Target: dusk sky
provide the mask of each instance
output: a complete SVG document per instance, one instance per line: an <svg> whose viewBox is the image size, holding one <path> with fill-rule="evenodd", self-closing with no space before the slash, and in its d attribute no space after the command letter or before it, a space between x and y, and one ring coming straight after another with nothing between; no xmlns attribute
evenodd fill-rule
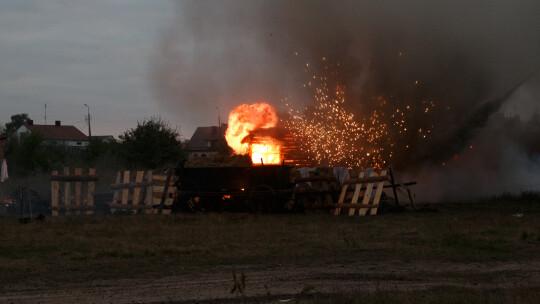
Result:
<svg viewBox="0 0 540 304"><path fill-rule="evenodd" d="M90 107L93 135L118 135L145 119L156 115L178 127L184 138L189 138L197 126L217 125L217 107L224 122L230 110L238 104L267 101L277 106L285 97L305 105L306 92L302 90L305 63L327 57L335 62L342 61L350 74L348 80L356 90L369 80L369 67L375 55L388 56L390 63L401 50L419 66L436 69L456 53L464 59L463 66L483 71L482 82L489 76L489 88L508 88L537 68L538 64L538 6L535 1L485 3L481 1L444 2L417 0L408 2L392 1L376 4L370 1L341 1L334 5L329 1L192 1L146 0L38 1L0 0L0 123L5 124L13 114L28 113L37 125L45 123L45 103L48 125L59 119L64 124L73 125L87 134L85 103ZM502 108L505 112L526 115L538 110L538 84L528 82L512 98L520 102L507 102ZM463 78L474 86L476 80L464 69ZM425 80L429 80L430 74L425 71ZM403 77L404 82L417 80ZM383 54L377 47L388 51Z"/></svg>
<svg viewBox="0 0 540 304"><path fill-rule="evenodd" d="M12 114L28 113L37 125L45 123L45 104L47 104L47 124L53 124L55 120L61 120L63 124L75 126L87 134L88 130L85 120L87 109L84 104L90 106L93 135L118 135L149 116L160 116L174 126L181 125L182 117L170 114L157 104L152 92L148 66L161 34L170 23L175 11L175 4L168 0L148 1L140 0L118 1L99 0L95 1L0 1L0 123L9 122Z"/></svg>

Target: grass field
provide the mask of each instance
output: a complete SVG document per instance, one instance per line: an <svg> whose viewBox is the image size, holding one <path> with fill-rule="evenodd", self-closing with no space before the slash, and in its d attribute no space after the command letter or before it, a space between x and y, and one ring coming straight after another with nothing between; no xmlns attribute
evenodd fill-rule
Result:
<svg viewBox="0 0 540 304"><path fill-rule="evenodd" d="M309 287L309 280L292 282L297 292L270 290L269 294L288 295L302 303L539 303L540 261L540 199L531 195L518 198L503 198L475 203L439 204L424 212L406 212L364 217L333 216L325 214L290 214L268 215L219 213L215 214L183 214L167 216L94 217L47 218L42 222L19 224L16 218L2 218L0 224L0 291L10 294L17 304L18 285L32 282L44 289L69 283L75 286L98 281L114 282L125 279L145 281L177 276L186 277L215 269L228 273L234 268L247 272L245 295L253 302L267 302L270 298L254 291L272 283L261 280L251 283L249 273L270 269L283 270L285 276L294 268L299 270L330 265L325 274L327 283L342 280L332 267L354 267L359 270L348 274L346 280L351 287L345 289L321 290ZM357 289L355 282L378 283L372 288ZM513 277L529 284L513 284ZM399 281L427 283L399 285ZM241 304L242 297L228 299ZM182 302L180 298L170 298L171 302ZM388 281L397 282L395 290ZM229 274L231 287L234 282Z"/></svg>

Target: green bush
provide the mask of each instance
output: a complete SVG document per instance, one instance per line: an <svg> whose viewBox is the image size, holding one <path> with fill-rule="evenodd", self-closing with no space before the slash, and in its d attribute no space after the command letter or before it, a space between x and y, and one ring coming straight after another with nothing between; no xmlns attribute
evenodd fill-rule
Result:
<svg viewBox="0 0 540 304"><path fill-rule="evenodd" d="M126 165L132 168L140 168L153 169L166 166L175 166L179 161L185 157L185 152L183 148L179 132L160 118L153 117L153 118L138 123L136 128L128 130L120 135L119 152Z"/></svg>

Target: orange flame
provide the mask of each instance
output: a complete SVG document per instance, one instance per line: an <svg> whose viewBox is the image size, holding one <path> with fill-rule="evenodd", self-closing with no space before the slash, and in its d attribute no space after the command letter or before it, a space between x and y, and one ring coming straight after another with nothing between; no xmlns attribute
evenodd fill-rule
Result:
<svg viewBox="0 0 540 304"><path fill-rule="evenodd" d="M250 154L254 164L279 164L281 161L280 149L281 151L280 141L268 136L257 137L256 140L244 140L249 136L252 131L259 129L271 128L276 126L278 121L277 115L275 109L267 103L262 102L249 105L243 104L233 109L229 115L229 121L228 128L225 135L228 145L238 154Z"/></svg>

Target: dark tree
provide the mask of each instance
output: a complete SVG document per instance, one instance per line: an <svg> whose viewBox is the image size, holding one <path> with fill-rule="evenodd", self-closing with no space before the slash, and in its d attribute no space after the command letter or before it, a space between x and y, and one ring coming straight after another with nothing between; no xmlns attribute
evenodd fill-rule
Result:
<svg viewBox="0 0 540 304"><path fill-rule="evenodd" d="M4 134L9 137L10 136L20 127L29 120L28 114L26 113L22 113L20 114L12 115L11 118L11 122L6 123L4 129Z"/></svg>
<svg viewBox="0 0 540 304"><path fill-rule="evenodd" d="M37 133L33 133L20 137L22 138L15 137L11 138L8 145L7 156L13 166L10 168L18 175L24 175L31 172L42 171L49 171L54 161L53 157L56 157L62 153L50 153L53 151L47 151L47 147L43 143L43 139L41 135Z"/></svg>
<svg viewBox="0 0 540 304"><path fill-rule="evenodd" d="M168 123L159 118L154 117L138 123L136 128L128 130L119 136L120 140L120 154L128 166L134 168L155 169L160 167L169 166L175 166L184 156L184 150L182 146L180 135L176 128L171 128Z"/></svg>

